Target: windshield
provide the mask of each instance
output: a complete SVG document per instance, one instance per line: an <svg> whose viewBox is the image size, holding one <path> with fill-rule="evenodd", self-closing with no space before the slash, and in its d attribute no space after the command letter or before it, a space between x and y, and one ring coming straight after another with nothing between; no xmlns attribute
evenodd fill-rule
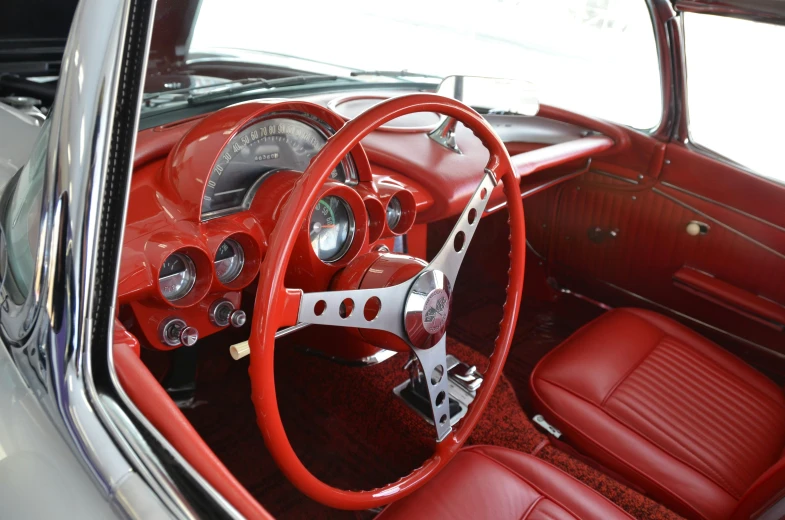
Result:
<svg viewBox="0 0 785 520"><path fill-rule="evenodd" d="M42 192L45 168L45 163L50 124L48 119L44 124L28 161L9 183L7 191L2 198L0 218L6 239L8 269L4 287L17 305L22 303L32 287L41 226L42 204Z"/></svg>
<svg viewBox="0 0 785 520"><path fill-rule="evenodd" d="M317 73L348 76L353 71L406 71L441 77L457 74L523 79L535 84L541 102L644 129L658 125L662 109L658 58L650 13L644 0L574 0L559 2L528 0L469 1L465 0L397 0L393 2L358 0L259 2L255 0L202 0L193 28L188 54L191 61L211 54ZM379 78L359 76L364 81L378 81Z"/></svg>

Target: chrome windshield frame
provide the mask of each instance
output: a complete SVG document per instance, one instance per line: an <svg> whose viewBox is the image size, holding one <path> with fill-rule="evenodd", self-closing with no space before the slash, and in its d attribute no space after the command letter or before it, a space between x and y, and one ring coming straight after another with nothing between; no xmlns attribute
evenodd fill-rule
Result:
<svg viewBox="0 0 785 520"><path fill-rule="evenodd" d="M24 380L107 500L122 516L162 516L193 519L215 510L222 516L239 517L239 513L195 471L137 409L120 386L113 366L111 348L122 233L130 184L132 159L156 0L81 0L76 10L63 58L58 90L50 116L43 184L40 235L32 286L24 302L16 305L7 299L1 311L2 340ZM107 238L106 219L119 216L114 235ZM188 496L201 494L198 507ZM180 471L168 471L175 464Z"/></svg>

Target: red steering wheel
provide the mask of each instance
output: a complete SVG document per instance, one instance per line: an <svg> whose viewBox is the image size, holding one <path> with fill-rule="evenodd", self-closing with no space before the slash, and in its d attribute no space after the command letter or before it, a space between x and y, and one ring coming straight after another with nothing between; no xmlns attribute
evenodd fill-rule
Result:
<svg viewBox="0 0 785 520"><path fill-rule="evenodd" d="M327 506L344 509L368 509L390 503L416 490L448 463L467 439L486 407L499 378L509 350L518 314L524 278L525 248L525 230L518 178L504 145L486 121L475 111L458 101L431 94L414 94L394 98L376 105L349 122L332 136L295 185L272 233L262 269L250 339L252 399L256 409L258 423L269 451L286 477L306 495ZM420 273L405 282L385 288L305 293L284 287L284 277L299 229L316 204L320 189L339 162L367 135L392 119L415 112L435 112L456 118L474 132L489 150L490 158L478 186L440 252ZM304 323L382 330L400 337L417 356L428 381L437 440L434 453L422 466L398 481L374 490L352 491L337 489L321 481L306 469L295 453L284 430L278 407L274 378L274 342L277 329ZM511 246L509 280L500 331L484 382L467 414L454 430L450 425L446 366L446 317L450 307L451 292L464 256L493 190L501 180L508 204ZM373 297L382 303L375 318L367 321L361 309ZM348 298L359 311L344 318L339 315L339 305Z"/></svg>

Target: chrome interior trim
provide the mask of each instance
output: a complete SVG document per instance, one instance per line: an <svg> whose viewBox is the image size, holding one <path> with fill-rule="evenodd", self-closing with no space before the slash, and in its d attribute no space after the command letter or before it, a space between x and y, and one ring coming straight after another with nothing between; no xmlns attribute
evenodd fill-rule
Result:
<svg viewBox="0 0 785 520"><path fill-rule="evenodd" d="M299 323L295 325L277 331L275 335L275 339L286 336L292 333L296 332L305 328L309 326L309 323Z"/></svg>
<svg viewBox="0 0 785 520"><path fill-rule="evenodd" d="M631 179L600 170L596 169L592 169L588 172L597 174L630 184L637 185L641 184L637 180Z"/></svg>
<svg viewBox="0 0 785 520"><path fill-rule="evenodd" d="M730 226L711 216L668 194L654 187L652 191L657 194L664 197L673 202L705 218L749 241L759 247L773 254L779 258L785 260L785 254L782 253L745 234Z"/></svg>
<svg viewBox="0 0 785 520"><path fill-rule="evenodd" d="M102 330L111 343L114 311L110 307L108 323L95 323L97 296L115 302L117 285L96 287L97 272L109 262L114 281L119 273L119 262L105 257L98 247L102 231L105 194L112 150L132 150L136 134L131 130L131 143L113 143L121 81L134 81L126 76L125 50L142 47L142 53L128 57L145 71L155 0L82 0L76 9L64 54L56 99L47 124L51 125L46 156L42 197L41 231L32 294L11 318L17 321L16 328L3 327L15 335L8 348L22 376L35 392L52 421L118 514L135 515L125 499L132 491L136 507L143 503L145 515L160 517L194 518L198 516L154 455L147 440L129 418L133 415L182 467L185 471L228 516L240 517L151 426L129 400L117 381L109 344L94 345L93 330ZM95 387L93 358L109 361L108 374L113 383L112 394ZM141 95L130 109L138 121ZM128 188L122 193L127 206Z"/></svg>
<svg viewBox="0 0 785 520"><path fill-rule="evenodd" d="M428 133L429 138L443 147L451 151L460 155L464 155L457 143L456 138L456 132L455 132L458 121L452 117L445 117L438 127Z"/></svg>
<svg viewBox="0 0 785 520"><path fill-rule="evenodd" d="M670 308L638 294L601 279L593 278L596 282L601 283L627 296L631 297L654 307L665 313L673 315L689 321L697 325L721 334L746 345L754 349L785 360L785 354L774 351L766 347L712 325ZM570 294L577 294L570 291Z"/></svg>
<svg viewBox="0 0 785 520"><path fill-rule="evenodd" d="M328 355L317 349L309 347L304 347L300 350L305 354L329 360L340 365L360 367L371 366L381 363L390 359L399 353L396 351L381 349L375 354L357 359L348 359L337 356Z"/></svg>
<svg viewBox="0 0 785 520"><path fill-rule="evenodd" d="M781 232L785 232L785 228L770 222L766 220L733 207L680 187L674 184L668 182L662 181L660 185L667 187L709 203L713 204L740 215L776 229Z"/></svg>

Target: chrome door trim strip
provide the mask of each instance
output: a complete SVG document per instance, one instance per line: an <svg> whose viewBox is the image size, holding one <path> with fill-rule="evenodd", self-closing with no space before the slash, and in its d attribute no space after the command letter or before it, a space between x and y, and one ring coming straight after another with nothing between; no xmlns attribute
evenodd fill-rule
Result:
<svg viewBox="0 0 785 520"><path fill-rule="evenodd" d="M764 346L702 321L676 310L656 302L638 294L601 279L594 277L590 277L595 281L607 286L627 296L638 300L670 314L687 320L697 325L721 334L761 352L772 355L778 358L785 360L785 354L775 351Z"/></svg>
<svg viewBox="0 0 785 520"><path fill-rule="evenodd" d="M738 209L734 207L693 192L669 182L663 180L660 185L667 187L709 203L713 204L733 212L756 221L760 223L771 227L785 233L785 228L761 218Z"/></svg>
<svg viewBox="0 0 785 520"><path fill-rule="evenodd" d="M785 260L785 254L782 253L751 237L713 217L666 193L657 188L653 188L652 191L657 194L707 219L747 240L757 246L767 251L781 259Z"/></svg>
<svg viewBox="0 0 785 520"><path fill-rule="evenodd" d="M641 185L638 181L614 174L601 170L595 169L591 169L588 173L594 173L620 181L634 185Z"/></svg>

